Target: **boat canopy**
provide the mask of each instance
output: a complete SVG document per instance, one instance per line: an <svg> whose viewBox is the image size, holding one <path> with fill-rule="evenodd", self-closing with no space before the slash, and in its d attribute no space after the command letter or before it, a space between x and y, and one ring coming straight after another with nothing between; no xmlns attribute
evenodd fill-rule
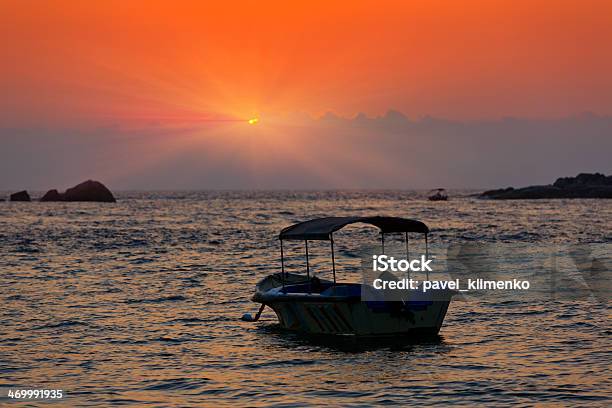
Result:
<svg viewBox="0 0 612 408"><path fill-rule="evenodd" d="M422 222L415 220L396 217L387 217L381 216L363 217L354 216L352 217L327 217L301 222L285 228L279 233L279 240L331 240L331 234L347 225L357 223L363 223L373 225L379 228L382 234L389 233L412 232L428 234L429 228Z"/></svg>

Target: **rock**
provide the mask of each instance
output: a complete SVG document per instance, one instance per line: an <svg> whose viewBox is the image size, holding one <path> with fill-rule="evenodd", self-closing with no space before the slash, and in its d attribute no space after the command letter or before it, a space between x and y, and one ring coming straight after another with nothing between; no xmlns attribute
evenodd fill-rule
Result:
<svg viewBox="0 0 612 408"><path fill-rule="evenodd" d="M570 177L558 178L553 184L553 186L561 188L575 187L580 186L603 186L608 185L612 186L612 176L606 176L602 174L598 173L593 174L585 173L581 173L575 177Z"/></svg>
<svg viewBox="0 0 612 408"><path fill-rule="evenodd" d="M115 198L108 188L101 183L97 181L88 180L74 187L67 189L65 193L60 193L55 189L49 190L39 201L44 202L65 201L72 202L78 201L91 202L116 202Z"/></svg>
<svg viewBox="0 0 612 408"><path fill-rule="evenodd" d="M88 180L72 188L66 190L63 196L64 201L83 201L106 202L116 202L115 198L108 188L101 183L96 181Z"/></svg>
<svg viewBox="0 0 612 408"><path fill-rule="evenodd" d="M24 190L10 195L10 201L23 201L27 202L31 201L31 199L27 191Z"/></svg>
<svg viewBox="0 0 612 408"><path fill-rule="evenodd" d="M479 195L479 196L484 197L491 197L505 193L506 193L511 191L515 189L512 187L508 187L504 189L500 189L490 190L486 191Z"/></svg>
<svg viewBox="0 0 612 408"><path fill-rule="evenodd" d="M492 190L486 191L479 196L480 198L499 199L545 199L568 198L612 198L612 176L608 176L598 173L592 174L586 173L582 173L575 177L558 178L552 185L532 186L515 189L511 187L503 189Z"/></svg>
<svg viewBox="0 0 612 408"><path fill-rule="evenodd" d="M40 200L41 202L58 201L64 201L63 195L59 193L56 189L52 189L47 192Z"/></svg>

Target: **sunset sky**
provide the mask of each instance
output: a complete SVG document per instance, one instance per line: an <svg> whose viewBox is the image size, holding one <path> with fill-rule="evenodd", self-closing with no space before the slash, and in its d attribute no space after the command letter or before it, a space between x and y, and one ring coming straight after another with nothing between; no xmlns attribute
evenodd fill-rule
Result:
<svg viewBox="0 0 612 408"><path fill-rule="evenodd" d="M252 187L240 174L260 171L262 163L293 155L297 158L309 140L306 117L316 119L329 112L351 119L361 112L373 119L393 108L412 119L427 116L461 122L489 121L512 117L535 120L555 120L591 112L602 117L612 115L612 1L528 0L299 2L233 1L212 2L160 1L52 1L0 0L0 36L2 43L0 75L0 140L6 148L0 154L4 174L7 164L41 158L37 168L16 178L0 177L0 188L44 188L49 182L60 188L84 176L104 178L122 188L163 187L134 175L155 171L170 180L182 177L174 165L185 152L196 153L208 164L224 156L258 162L248 168L215 164L214 171L227 184L198 183L196 176L180 186L197 188ZM365 151L376 147L376 133L360 142ZM276 181L264 179L254 187L274 188ZM347 178L341 186L363 186ZM259 117L260 123L248 126L247 119ZM184 172L211 171L197 166ZM343 145L331 145L330 150L341 150ZM262 174L279 170L268 166ZM523 181L509 177L499 182ZM304 186L317 186L316 179ZM463 185L475 185L466 178ZM109 165L111 159L123 162Z"/></svg>

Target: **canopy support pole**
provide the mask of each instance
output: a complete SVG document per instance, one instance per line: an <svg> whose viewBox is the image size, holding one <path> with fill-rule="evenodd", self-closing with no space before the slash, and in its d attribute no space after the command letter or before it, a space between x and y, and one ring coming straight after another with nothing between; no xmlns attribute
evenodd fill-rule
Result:
<svg viewBox="0 0 612 408"><path fill-rule="evenodd" d="M333 236L331 233L330 236L331 250L332 264L333 276L334 286L336 283L336 275L335 264L334 245Z"/></svg>
<svg viewBox="0 0 612 408"><path fill-rule="evenodd" d="M428 235L429 234L425 233L425 257L427 261L429 259L428 246ZM426 272L426 277L428 281L429 279L429 274L427 270Z"/></svg>
<svg viewBox="0 0 612 408"><path fill-rule="evenodd" d="M408 236L408 232L405 232L405 237L406 255L406 259L409 263L410 262L409 255L409 245ZM410 271L408 268L408 278L410 278Z"/></svg>
<svg viewBox="0 0 612 408"><path fill-rule="evenodd" d="M307 275L308 279L310 279L310 275L309 260L308 242L308 240L305 240L305 245L306 261Z"/></svg>
<svg viewBox="0 0 612 408"><path fill-rule="evenodd" d="M305 240L305 244L306 260L307 276L309 284L309 293L313 292L312 291L312 282L310 278L309 256L308 247L308 240Z"/></svg>
<svg viewBox="0 0 612 408"><path fill-rule="evenodd" d="M281 275L283 291L284 293L285 287L285 277L284 258L283 245L283 241L284 240L280 239L281 260Z"/></svg>

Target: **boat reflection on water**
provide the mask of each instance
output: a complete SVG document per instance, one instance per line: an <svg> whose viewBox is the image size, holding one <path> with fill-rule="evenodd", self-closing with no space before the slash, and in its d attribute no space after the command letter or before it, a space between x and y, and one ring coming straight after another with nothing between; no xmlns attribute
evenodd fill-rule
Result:
<svg viewBox="0 0 612 408"><path fill-rule="evenodd" d="M300 333L283 328L279 323L260 325L255 328L255 333L262 338L260 344L270 347L278 347L290 349L302 347L310 351L314 350L351 353L358 353L381 350L410 352L422 347L433 348L437 351L443 353L449 352L451 348L441 335L437 334L414 336L398 336L394 335L384 336L369 336L335 335Z"/></svg>

